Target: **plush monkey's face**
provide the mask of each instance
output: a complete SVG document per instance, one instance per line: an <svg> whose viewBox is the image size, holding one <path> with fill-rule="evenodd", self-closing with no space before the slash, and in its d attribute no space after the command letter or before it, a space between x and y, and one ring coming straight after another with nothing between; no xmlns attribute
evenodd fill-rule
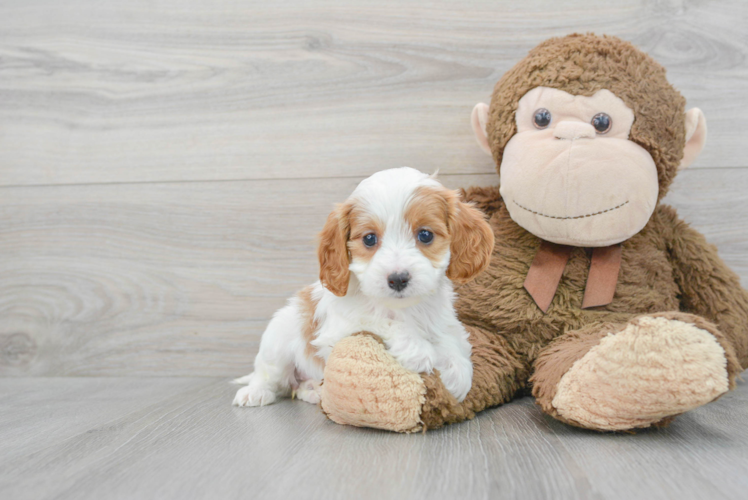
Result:
<svg viewBox="0 0 748 500"><path fill-rule="evenodd" d="M520 99L516 113L517 132L506 145L501 166L501 193L513 220L532 233L551 242L581 246L604 246L620 242L639 232L648 221L656 205L659 191L656 165L647 151L628 139L634 115L624 102L609 91L601 90L589 97L572 95L557 89L539 87L530 91Z"/></svg>
<svg viewBox="0 0 748 500"><path fill-rule="evenodd" d="M691 163L703 148L706 138L706 122L698 107L685 112L685 98L667 81L665 69L646 54L628 42L609 36L572 34L542 42L505 74L494 87L490 107L480 102L473 110L472 126L481 147L495 159L500 176L502 197L513 220L536 236L555 243L587 247L600 247L619 243L632 237L647 224L659 200L664 196L677 172Z"/></svg>
<svg viewBox="0 0 748 500"><path fill-rule="evenodd" d="M516 131L504 148L500 167L501 185L500 192L512 219L527 230L540 238L554 243L585 247L599 247L620 243L638 233L648 222L658 202L659 188L657 167L649 151L629 139L635 113L621 99L608 90L600 90L590 96L573 95L558 89L538 87L526 93L519 101L515 115ZM699 135L690 146L700 151L705 135L705 125L700 110L695 110L686 117L689 135ZM487 106L479 104L473 113L473 127L482 146L489 151L485 133ZM697 126L703 126L703 134L694 134Z"/></svg>

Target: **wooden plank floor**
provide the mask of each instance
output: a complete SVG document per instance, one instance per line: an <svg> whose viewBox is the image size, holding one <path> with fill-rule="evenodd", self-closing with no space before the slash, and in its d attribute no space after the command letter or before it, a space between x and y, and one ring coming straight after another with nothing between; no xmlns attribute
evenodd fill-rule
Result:
<svg viewBox="0 0 748 500"><path fill-rule="evenodd" d="M227 404L236 388L223 379L163 378L27 378L0 380L0 497L6 499L65 499L172 498L187 499L250 498L368 499L515 498L538 499L742 499L748 490L748 426L744 425L748 404L748 385L744 384L715 403L678 418L669 428L630 434L600 434L568 427L542 414L530 397L479 414L475 420L424 434L402 435L369 429L354 429L330 423L312 404L288 400L263 408L235 408Z"/></svg>
<svg viewBox="0 0 748 500"><path fill-rule="evenodd" d="M671 428L630 435L603 435L576 430L542 416L529 398L481 414L476 420L423 435L405 436L333 425L310 405L290 401L250 411L229 406L234 389L225 378L247 373L267 319L293 292L316 278L314 239L332 205L345 197L360 179L380 169L407 165L439 174L452 187L498 183L491 159L479 150L470 131L469 116L474 103L488 100L495 81L531 48L548 37L590 31L624 37L656 57L689 102L706 112L710 136L701 158L677 178L666 200L720 249L720 254L748 286L748 43L748 4L743 0L619 0L615 2L483 0L399 2L395 0L293 0L282 2L211 0L52 1L5 0L0 3L0 377L0 499L79 498L555 498L628 499L748 498L748 386L743 385L717 402L679 418Z"/></svg>

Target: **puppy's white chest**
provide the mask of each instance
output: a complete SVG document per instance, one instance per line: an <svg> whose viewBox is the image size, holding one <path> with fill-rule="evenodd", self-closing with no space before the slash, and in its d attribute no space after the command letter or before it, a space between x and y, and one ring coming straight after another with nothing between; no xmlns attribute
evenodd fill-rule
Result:
<svg viewBox="0 0 748 500"><path fill-rule="evenodd" d="M415 337L423 339L427 339L427 332L420 328L418 328L414 325L402 320L392 319L388 319L375 326L377 331L371 333L375 333L381 337L386 342L389 340L399 337Z"/></svg>

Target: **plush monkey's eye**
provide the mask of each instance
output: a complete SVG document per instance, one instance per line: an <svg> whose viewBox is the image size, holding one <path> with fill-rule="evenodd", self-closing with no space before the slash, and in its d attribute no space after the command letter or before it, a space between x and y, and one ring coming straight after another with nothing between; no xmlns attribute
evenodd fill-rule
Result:
<svg viewBox="0 0 748 500"><path fill-rule="evenodd" d="M533 117L533 123L536 128L541 129L547 128L551 121L551 112L544 108L539 108L541 109L536 110Z"/></svg>
<svg viewBox="0 0 748 500"><path fill-rule="evenodd" d="M376 234L372 233L370 233L365 235L362 239L365 246L370 248L376 245L377 243L377 238Z"/></svg>
<svg viewBox="0 0 748 500"><path fill-rule="evenodd" d="M599 135L600 134L605 134L611 129L612 125L612 120L610 116L605 113L598 113L592 118L591 123Z"/></svg>
<svg viewBox="0 0 748 500"><path fill-rule="evenodd" d="M418 235L418 239L421 243L425 244L429 244L433 241L434 235L431 231L423 229L419 231Z"/></svg>

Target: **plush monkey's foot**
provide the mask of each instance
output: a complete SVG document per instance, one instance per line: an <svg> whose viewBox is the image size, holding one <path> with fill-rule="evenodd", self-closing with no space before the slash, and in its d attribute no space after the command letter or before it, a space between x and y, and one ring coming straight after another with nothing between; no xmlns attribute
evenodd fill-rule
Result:
<svg viewBox="0 0 748 500"><path fill-rule="evenodd" d="M370 427L402 432L414 432L422 429L421 412L427 391L426 386L421 376L403 368L374 336L363 334L345 338L336 344L326 363L324 382L320 389L322 409L329 418L337 423L365 427Z"/></svg>
<svg viewBox="0 0 748 500"><path fill-rule="evenodd" d="M725 350L712 333L691 323L655 315L635 318L615 333L600 336L600 341L574 363L560 379L553 397L551 413L570 423L584 427L611 431L647 427L712 401L729 390L731 383Z"/></svg>

